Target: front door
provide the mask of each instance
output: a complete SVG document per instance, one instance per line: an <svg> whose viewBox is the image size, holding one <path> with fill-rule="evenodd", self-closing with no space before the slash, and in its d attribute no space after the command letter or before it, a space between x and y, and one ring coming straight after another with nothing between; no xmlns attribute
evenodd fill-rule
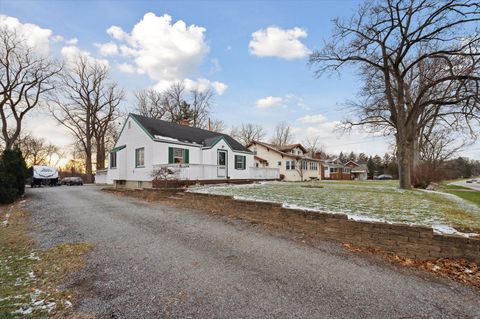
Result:
<svg viewBox="0 0 480 319"><path fill-rule="evenodd" d="M227 151L222 150L218 150L217 157L217 176L223 178L225 178L227 175Z"/></svg>

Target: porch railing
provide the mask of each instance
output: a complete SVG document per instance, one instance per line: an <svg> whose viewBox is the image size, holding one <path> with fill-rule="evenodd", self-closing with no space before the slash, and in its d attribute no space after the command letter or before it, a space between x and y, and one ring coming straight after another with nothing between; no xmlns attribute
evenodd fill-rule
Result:
<svg viewBox="0 0 480 319"><path fill-rule="evenodd" d="M154 171L161 173L161 179L184 180L204 180L225 179L229 176L235 178L234 174L231 172L227 172L227 167L223 165L201 164L159 164L153 166ZM246 176L242 177L242 179L279 179L279 170L274 168L266 168L250 167Z"/></svg>

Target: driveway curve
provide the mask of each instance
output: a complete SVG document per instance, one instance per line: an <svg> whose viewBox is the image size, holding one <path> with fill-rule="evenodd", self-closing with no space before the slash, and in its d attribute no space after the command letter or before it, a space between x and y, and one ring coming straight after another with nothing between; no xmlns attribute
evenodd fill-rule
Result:
<svg viewBox="0 0 480 319"><path fill-rule="evenodd" d="M344 251L338 244L323 242L314 247L272 235L257 227L241 221L228 220L196 211L143 202L106 193L95 186L65 187L28 189L28 208L32 213L35 226L33 232L40 244L46 248L62 242L87 241L94 244L94 250L89 254L87 267L72 278L68 285L77 289L81 297L76 306L80 311L96 313L99 318L480 318L480 291L446 280L435 278L425 273L393 266L375 259L357 256Z"/></svg>

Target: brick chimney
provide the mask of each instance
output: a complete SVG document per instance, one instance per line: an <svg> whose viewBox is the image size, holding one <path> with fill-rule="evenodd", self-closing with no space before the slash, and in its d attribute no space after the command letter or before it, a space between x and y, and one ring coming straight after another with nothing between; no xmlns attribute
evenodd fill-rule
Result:
<svg viewBox="0 0 480 319"><path fill-rule="evenodd" d="M190 120L188 118L184 118L181 120L181 124L185 126L190 126Z"/></svg>

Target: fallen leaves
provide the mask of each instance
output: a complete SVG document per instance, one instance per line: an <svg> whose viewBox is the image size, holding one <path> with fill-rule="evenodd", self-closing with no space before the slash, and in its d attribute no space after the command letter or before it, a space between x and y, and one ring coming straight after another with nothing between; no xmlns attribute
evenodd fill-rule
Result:
<svg viewBox="0 0 480 319"><path fill-rule="evenodd" d="M421 260L400 256L383 250L370 248L361 247L346 243L342 246L347 250L356 253L369 253L382 255L387 260L392 263L407 267L421 269L429 272L441 277L447 278L469 285L480 288L480 270L478 264L463 259L443 258L431 260Z"/></svg>

